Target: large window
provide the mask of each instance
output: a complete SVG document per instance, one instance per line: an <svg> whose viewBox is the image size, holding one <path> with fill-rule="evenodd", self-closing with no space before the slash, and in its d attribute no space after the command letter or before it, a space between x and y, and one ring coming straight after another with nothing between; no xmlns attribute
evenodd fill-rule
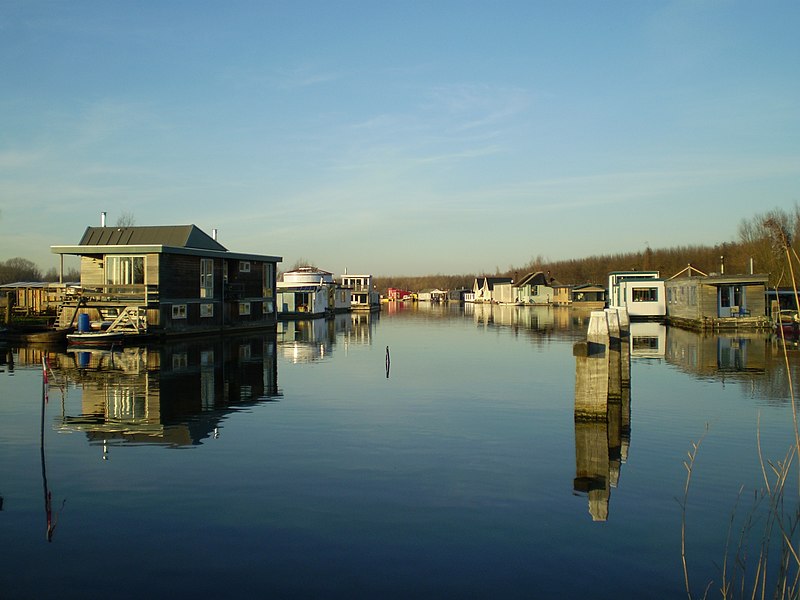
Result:
<svg viewBox="0 0 800 600"><path fill-rule="evenodd" d="M200 298L213 298L214 294L214 279L213 266L214 262L213 259L201 259L200 286Z"/></svg>
<svg viewBox="0 0 800 600"><path fill-rule="evenodd" d="M273 281L275 277L274 269L275 265L267 262L263 264L263 285L262 296L265 298L273 298Z"/></svg>
<svg viewBox="0 0 800 600"><path fill-rule="evenodd" d="M658 302L658 288L632 288L632 302Z"/></svg>
<svg viewBox="0 0 800 600"><path fill-rule="evenodd" d="M112 285L125 285L144 284L145 262L145 256L106 256L105 263L106 283Z"/></svg>

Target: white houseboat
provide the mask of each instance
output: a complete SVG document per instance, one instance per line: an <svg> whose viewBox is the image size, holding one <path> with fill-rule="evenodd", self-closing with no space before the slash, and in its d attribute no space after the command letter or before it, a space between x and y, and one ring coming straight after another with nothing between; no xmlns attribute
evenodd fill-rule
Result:
<svg viewBox="0 0 800 600"><path fill-rule="evenodd" d="M350 275L345 272L340 278L341 287L349 289L351 308L353 310L380 311L380 294L374 288L372 275Z"/></svg>
<svg viewBox="0 0 800 600"><path fill-rule="evenodd" d="M306 266L284 273L282 280L277 283L278 314L280 318L317 318L350 311L350 291L338 285L334 280L332 273L314 267Z"/></svg>
<svg viewBox="0 0 800 600"><path fill-rule="evenodd" d="M615 271L608 274L608 303L610 308L622 307L627 308L630 319L635 320L665 320L667 308L666 301L665 282L660 276L659 271Z"/></svg>

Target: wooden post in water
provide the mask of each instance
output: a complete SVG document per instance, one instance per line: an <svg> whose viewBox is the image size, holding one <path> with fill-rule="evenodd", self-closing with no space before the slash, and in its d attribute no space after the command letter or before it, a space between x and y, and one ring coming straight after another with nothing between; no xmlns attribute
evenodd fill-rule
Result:
<svg viewBox="0 0 800 600"><path fill-rule="evenodd" d="M590 513L594 521L604 521L608 518L611 487L616 487L620 474L621 464L626 459L630 436L629 399L630 378L629 321L626 311L624 315L615 309L592 312L587 333L587 341L574 344L573 351L576 361L575 412L576 475L574 481L574 491L588 493Z"/></svg>
<svg viewBox="0 0 800 600"><path fill-rule="evenodd" d="M580 342L574 345L573 352L576 358L575 411L576 418L605 418L607 410L609 376L608 361L608 347L609 343L608 326L608 320L605 311L593 311L591 314L586 342Z"/></svg>

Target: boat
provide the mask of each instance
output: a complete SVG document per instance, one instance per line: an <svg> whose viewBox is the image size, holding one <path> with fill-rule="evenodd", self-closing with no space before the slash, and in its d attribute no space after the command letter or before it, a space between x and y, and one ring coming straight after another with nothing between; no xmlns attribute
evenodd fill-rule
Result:
<svg viewBox="0 0 800 600"><path fill-rule="evenodd" d="M80 316L78 330L66 335L67 344L88 347L101 347L119 345L135 340L141 340L146 337L147 331L146 319L136 306L129 306L124 309L110 325L95 330L90 324L88 317L85 313Z"/></svg>
<svg viewBox="0 0 800 600"><path fill-rule="evenodd" d="M133 333L126 333L119 331L92 331L74 332L66 335L67 344L74 345L92 347L118 345L124 344L126 338L139 338L139 334Z"/></svg>

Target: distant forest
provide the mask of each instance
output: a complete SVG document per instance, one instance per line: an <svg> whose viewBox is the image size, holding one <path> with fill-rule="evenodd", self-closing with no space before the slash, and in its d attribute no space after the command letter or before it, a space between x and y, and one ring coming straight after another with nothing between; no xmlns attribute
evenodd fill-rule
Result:
<svg viewBox="0 0 800 600"><path fill-rule="evenodd" d="M539 257L519 266L502 271L498 268L494 273L441 274L420 276L375 276L375 284L382 295L391 287L414 291L437 288L449 290L472 287L475 278L479 276L505 276L518 280L527 273L542 271L561 284L595 283L605 285L609 271L630 270L658 270L663 277L670 277L690 265L706 273L719 273L724 265L725 274L742 274L750 272L751 259L754 272L770 274L770 287L790 286L786 248L795 252L800 251L800 207L796 204L792 210L775 209L741 221L738 230L738 239L713 246L682 246L665 249L646 248L642 251L609 255L595 255L586 258L554 261ZM19 257L0 261L0 284L22 281L57 280L58 275L54 267L44 274L32 261ZM73 270L66 274L66 281L79 281L79 273ZM314 264L304 258L288 269Z"/></svg>
<svg viewBox="0 0 800 600"><path fill-rule="evenodd" d="M415 291L434 288L447 289L471 288L476 276L505 276L517 280L531 272L541 271L562 284L594 283L605 286L609 272L627 270L658 270L663 277L670 277L690 265L708 274L721 272L724 266L725 274L745 274L750 272L752 260L753 273L770 273L770 287L790 286L785 241L795 252L800 251L800 207L796 206L790 211L775 209L742 221L738 228L738 240L710 246L693 245L662 249L646 248L642 251L619 254L590 256L585 258L553 261L538 257L523 265L504 271L498 269L493 273L480 273L457 275L436 275L401 277L375 277L376 286L383 295L389 287Z"/></svg>

